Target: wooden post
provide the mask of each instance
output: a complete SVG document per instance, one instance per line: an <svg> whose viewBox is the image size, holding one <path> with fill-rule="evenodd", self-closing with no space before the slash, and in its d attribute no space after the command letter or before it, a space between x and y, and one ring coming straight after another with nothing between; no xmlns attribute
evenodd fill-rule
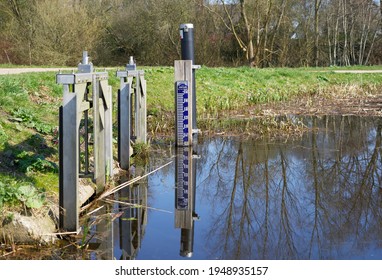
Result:
<svg viewBox="0 0 382 280"><path fill-rule="evenodd" d="M117 71L117 75L120 79L120 88L118 94L118 157L121 169L129 169L130 165L130 158L132 154L131 141L135 141L145 143L147 142L147 120L146 97L146 83L143 70L136 70L136 66L132 57L130 57L130 61L127 65L125 71Z"/></svg>
<svg viewBox="0 0 382 280"><path fill-rule="evenodd" d="M131 115L130 111L131 107L131 87L129 83L123 83L119 91L118 96L118 157L119 163L121 168L127 170L130 166L130 149L131 127Z"/></svg>
<svg viewBox="0 0 382 280"><path fill-rule="evenodd" d="M100 82L94 74L93 76L93 139L94 143L93 147L94 155L94 176L93 180L97 186L96 193L98 194L103 191L106 182L105 173L106 168L105 157L105 144L104 115L104 107L101 90L100 89Z"/></svg>
<svg viewBox="0 0 382 280"><path fill-rule="evenodd" d="M192 73L192 60L177 60L174 65L175 69L175 101L176 115L175 123L176 121L175 138L176 146L188 146L192 145L193 122L193 118L192 114L193 110L192 105L193 92Z"/></svg>
<svg viewBox="0 0 382 280"><path fill-rule="evenodd" d="M113 176L113 148L112 150L113 144L113 135L112 106L112 88L111 86L107 86L107 88L106 93L104 90L105 104L105 152L106 168L106 172L108 176Z"/></svg>
<svg viewBox="0 0 382 280"><path fill-rule="evenodd" d="M78 232L79 226L78 183L79 171L79 151L78 146L79 142L78 131L79 123L77 111L77 97L76 93L71 93L67 91L69 87L65 85L64 102L61 108L60 121L60 201L60 227L68 231Z"/></svg>
<svg viewBox="0 0 382 280"><path fill-rule="evenodd" d="M137 81L136 102L136 125L135 123L136 131L137 141L142 143L146 143L147 141L146 130L147 132L147 120L146 97L146 81L144 78L144 74L142 73L138 73L137 78L138 83Z"/></svg>
<svg viewBox="0 0 382 280"><path fill-rule="evenodd" d="M134 93L134 128L135 140L138 140L140 134L139 119L140 104L141 94L140 79L138 71L134 71L135 84Z"/></svg>

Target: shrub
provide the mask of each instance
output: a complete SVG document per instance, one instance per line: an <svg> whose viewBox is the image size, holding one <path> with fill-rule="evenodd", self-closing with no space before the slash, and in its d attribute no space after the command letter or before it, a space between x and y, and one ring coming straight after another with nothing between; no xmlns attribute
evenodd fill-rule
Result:
<svg viewBox="0 0 382 280"><path fill-rule="evenodd" d="M30 184L26 183L20 184L17 182L9 179L2 182L0 182L0 209L5 205L9 205L10 206L18 204L21 202L24 206L28 208L35 209L41 208L44 204L45 200L45 195L41 192L38 191L35 187Z"/></svg>

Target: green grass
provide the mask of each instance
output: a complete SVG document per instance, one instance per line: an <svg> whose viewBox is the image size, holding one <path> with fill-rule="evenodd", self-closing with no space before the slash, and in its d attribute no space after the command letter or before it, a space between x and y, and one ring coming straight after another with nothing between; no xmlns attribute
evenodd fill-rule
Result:
<svg viewBox="0 0 382 280"><path fill-rule="evenodd" d="M286 68L270 69L256 69L245 67L240 68L203 68L197 72L197 104L199 112L214 113L216 114L222 111L233 110L239 110L247 107L252 104L259 104L271 102L286 101L301 95L310 95L318 93L319 90L328 89L334 86L341 86L351 84L359 85L382 84L382 74L353 74L335 73L330 69L319 69L324 72L319 72L315 69L290 69Z"/></svg>
<svg viewBox="0 0 382 280"><path fill-rule="evenodd" d="M10 189L17 189L25 184L35 186L37 195L40 191L58 192L58 175L57 171L58 157L57 133L58 119L58 109L62 101L62 86L55 83L55 72L31 73L0 76L0 180L2 191L9 193L9 199L1 203L14 205L17 198ZM382 74L354 74L334 73L333 70L345 68L298 68L256 69L247 67L233 68L213 68L204 67L196 71L197 94L198 128L217 131L223 126L226 129L238 127L237 121L217 123L211 123L212 119L227 116L232 112L238 114L248 112L255 105L290 100L294 98L314 95L340 87L352 85L369 89L375 86L376 90L382 87ZM151 137L172 137L174 129L174 67L137 67L144 70L147 82L148 130ZM116 93L120 82L116 75L116 68L109 71L109 84L113 87L114 115L116 117ZM382 68L376 67L352 67L347 70L369 70ZM249 126L253 125L246 122L243 131L256 129ZM265 131L264 127L269 127L268 123L261 127L260 135ZM25 187L22 191L29 189Z"/></svg>
<svg viewBox="0 0 382 280"><path fill-rule="evenodd" d="M382 73L376 73L358 74L336 73L332 71L337 70L382 70L382 66L368 67L326 68L295 68L259 69L246 67L234 68L212 68L204 67L196 71L197 103L197 109L200 118L203 114L217 115L232 110L244 110L251 105L290 100L297 97L317 94L321 91L340 86L353 85L362 86L378 85L382 84ZM158 116L162 113L169 112L173 115L174 107L174 75L172 67L157 67L153 68L145 67L145 75L148 85L148 113L154 116Z"/></svg>
<svg viewBox="0 0 382 280"><path fill-rule="evenodd" d="M60 86L56 85L54 73L31 73L18 75L0 76L0 113L1 117L0 124L0 181L3 185L3 191L11 193L10 189L20 189L25 190L32 186L36 191L30 191L32 195L42 192L49 191L57 193L58 189L58 181L57 164L58 158L57 143L53 142L57 139L56 133L58 124L58 107L61 102L62 90ZM17 198L19 202L23 202L21 196L11 195L7 201L2 203L14 205Z"/></svg>

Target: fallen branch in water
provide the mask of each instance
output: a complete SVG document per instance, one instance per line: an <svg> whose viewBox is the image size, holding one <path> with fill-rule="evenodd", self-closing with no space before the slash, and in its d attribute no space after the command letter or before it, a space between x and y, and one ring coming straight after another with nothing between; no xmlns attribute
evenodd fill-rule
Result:
<svg viewBox="0 0 382 280"><path fill-rule="evenodd" d="M95 202L105 198L106 197L128 186L133 184L138 181L154 173L172 163L174 161L171 161L167 163L144 175L143 176L139 176L131 180L121 184L103 193L97 198L90 203L84 206L80 209L80 212L82 212L91 207Z"/></svg>
<svg viewBox="0 0 382 280"><path fill-rule="evenodd" d="M101 206L95 209L96 210L91 211L85 215L89 216L94 213L98 211L104 207L105 206Z"/></svg>
<svg viewBox="0 0 382 280"><path fill-rule="evenodd" d="M13 254L20 250L22 250L22 248L18 248L14 249L11 249L13 250L7 253L3 253L5 254L1 255L1 257L5 257L9 255Z"/></svg>
<svg viewBox="0 0 382 280"><path fill-rule="evenodd" d="M43 236L55 236L59 235L59 236L63 235L61 236L66 235L78 235L81 231L81 227L78 231L63 232L49 233L40 234Z"/></svg>
<svg viewBox="0 0 382 280"><path fill-rule="evenodd" d="M172 163L174 161L171 161L167 163L148 173L142 176L139 176L131 180L121 184L118 186L116 186L116 187L104 192L104 193L100 195L99 199L101 199L122 189L125 187L130 185L152 174L163 168L168 165Z"/></svg>
<svg viewBox="0 0 382 280"><path fill-rule="evenodd" d="M103 201L111 203L118 203L123 205L132 206L130 207L144 208L152 210L154 210L158 211L172 214L173 212L166 210L155 208L138 204L130 203L116 200L104 198Z"/></svg>

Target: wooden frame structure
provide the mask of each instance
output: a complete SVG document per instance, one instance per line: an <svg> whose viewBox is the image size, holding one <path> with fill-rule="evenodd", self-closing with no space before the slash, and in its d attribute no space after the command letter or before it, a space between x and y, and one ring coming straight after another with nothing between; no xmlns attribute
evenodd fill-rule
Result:
<svg viewBox="0 0 382 280"><path fill-rule="evenodd" d="M121 70L117 71L117 75L120 79L120 87L118 93L118 159L121 168L127 170L130 166L130 159L132 152L131 141L143 143L147 143L147 111L146 106L147 92L147 88L143 70L137 70L132 57L130 57L130 61L125 70Z"/></svg>
<svg viewBox="0 0 382 280"><path fill-rule="evenodd" d="M59 148L60 166L59 170L60 176L59 186L60 190L60 228L69 231L77 232L79 228L79 213L78 184L79 178L91 178L96 185L96 195L104 190L107 175L112 175L113 171L112 142L112 90L108 83L108 72L93 72L93 66L88 61L87 52L84 52L83 60L78 69L78 73L64 74L60 73L56 75L56 82L63 85L63 104L60 108L60 122L59 126L60 134Z"/></svg>

